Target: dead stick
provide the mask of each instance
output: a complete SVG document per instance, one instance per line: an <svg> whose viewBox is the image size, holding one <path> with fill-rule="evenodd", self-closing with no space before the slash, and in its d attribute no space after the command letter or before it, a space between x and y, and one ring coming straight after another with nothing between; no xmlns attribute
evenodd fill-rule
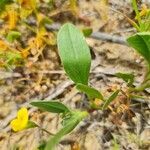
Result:
<svg viewBox="0 0 150 150"><path fill-rule="evenodd" d="M99 32L95 32L91 34L90 38L98 39L99 40L108 41L120 44L127 45L126 40L126 38L121 36L113 35L109 33ZM49 25L47 23L46 28L47 30L51 30L51 31L55 30L59 30L61 26L61 24L57 23L56 23Z"/></svg>

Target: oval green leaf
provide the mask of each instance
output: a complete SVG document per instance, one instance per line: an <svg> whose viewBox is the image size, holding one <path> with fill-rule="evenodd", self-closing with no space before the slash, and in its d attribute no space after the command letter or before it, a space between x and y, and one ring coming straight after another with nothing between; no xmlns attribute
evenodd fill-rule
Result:
<svg viewBox="0 0 150 150"><path fill-rule="evenodd" d="M91 63L91 59L90 50L81 31L78 29L73 25L69 23L66 23L66 24L62 26L58 34L57 40L59 53L62 63L64 67L65 71L70 78L76 83L88 84L88 80L90 69Z"/></svg>
<svg viewBox="0 0 150 150"><path fill-rule="evenodd" d="M42 110L54 113L63 113L70 112L70 110L63 104L59 102L50 102L44 101L46 102L39 101L35 101L37 102L31 102L30 104L37 107Z"/></svg>
<svg viewBox="0 0 150 150"><path fill-rule="evenodd" d="M127 39L128 44L131 46L141 54L145 59L148 63L150 67L150 32L142 32L140 33L136 33L135 35L131 36Z"/></svg>
<svg viewBox="0 0 150 150"><path fill-rule="evenodd" d="M92 100L93 98L97 98L103 100L104 100L103 96L99 91L94 88L90 87L86 85L84 85L80 83L76 85L76 88L80 91L86 93L88 97Z"/></svg>

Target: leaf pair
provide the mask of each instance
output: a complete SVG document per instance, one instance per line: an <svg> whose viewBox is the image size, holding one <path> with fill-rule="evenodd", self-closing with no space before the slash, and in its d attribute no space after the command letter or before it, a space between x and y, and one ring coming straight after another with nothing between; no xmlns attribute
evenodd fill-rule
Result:
<svg viewBox="0 0 150 150"><path fill-rule="evenodd" d="M89 86L88 85L88 81L91 63L91 57L89 48L82 33L73 25L69 23L66 23L66 24L62 26L58 34L58 39L57 37L59 54L65 70L69 77L75 82L76 86L77 89L82 92L86 93L90 100L91 99L97 98L103 101L104 101L104 98L102 94L97 90L96 89ZM105 102L104 108L109 104L113 97L109 97L111 98L107 100Z"/></svg>
<svg viewBox="0 0 150 150"><path fill-rule="evenodd" d="M49 139L46 145L45 150L54 150L55 147L63 136L69 133L78 125L81 120L87 116L87 112L75 111L71 111L63 104L59 102L47 102L37 101L35 102L31 102L31 105L35 106L45 111L51 112L54 113L60 113L64 114L64 118L63 118L65 121L63 128L51 138ZM65 115L67 114L67 119L65 119Z"/></svg>
<svg viewBox="0 0 150 150"><path fill-rule="evenodd" d="M97 90L94 88L90 87L86 85L81 84L77 84L76 88L80 91L86 93L90 100L92 100L96 98L103 101L104 102L102 106L102 110L106 109L111 102L118 96L119 90L117 90L114 92L112 94L108 99L104 99L103 95Z"/></svg>
<svg viewBox="0 0 150 150"><path fill-rule="evenodd" d="M45 150L54 150L55 145L58 144L58 143L63 136L71 132L79 123L83 119L87 116L87 112L74 111L76 112L72 112L71 117L68 119L67 120L65 123L65 124L61 130L52 138L50 138L46 146Z"/></svg>

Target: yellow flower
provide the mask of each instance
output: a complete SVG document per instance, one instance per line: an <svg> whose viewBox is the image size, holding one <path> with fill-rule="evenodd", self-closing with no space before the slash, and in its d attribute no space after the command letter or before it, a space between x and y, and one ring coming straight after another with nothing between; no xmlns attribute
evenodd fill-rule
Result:
<svg viewBox="0 0 150 150"><path fill-rule="evenodd" d="M9 23L8 21L9 25L9 29L11 30L15 28L16 28L17 23L18 19L18 15L16 11L14 10L10 10L9 12L8 10Z"/></svg>
<svg viewBox="0 0 150 150"><path fill-rule="evenodd" d="M28 110L26 108L21 108L18 112L17 114L17 118L13 120L12 120L10 124L12 129L15 131L20 131L26 128L28 123L28 117L29 119L28 114Z"/></svg>

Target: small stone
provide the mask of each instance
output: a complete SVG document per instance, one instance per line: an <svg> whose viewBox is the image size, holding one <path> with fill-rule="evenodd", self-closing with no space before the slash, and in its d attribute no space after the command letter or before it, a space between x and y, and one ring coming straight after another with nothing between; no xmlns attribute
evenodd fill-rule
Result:
<svg viewBox="0 0 150 150"><path fill-rule="evenodd" d="M47 86L45 85L42 86L42 90L44 93L47 89Z"/></svg>
<svg viewBox="0 0 150 150"><path fill-rule="evenodd" d="M39 85L35 86L34 90L37 92L40 92L41 88L41 87L42 86Z"/></svg>
<svg viewBox="0 0 150 150"><path fill-rule="evenodd" d="M150 130L149 129L145 129L141 134L140 137L141 141L146 142L144 143L150 142Z"/></svg>
<svg viewBox="0 0 150 150"><path fill-rule="evenodd" d="M98 140L94 134L95 133L88 133L86 136L85 140L85 144L84 145L86 150L102 150L100 144Z"/></svg>

